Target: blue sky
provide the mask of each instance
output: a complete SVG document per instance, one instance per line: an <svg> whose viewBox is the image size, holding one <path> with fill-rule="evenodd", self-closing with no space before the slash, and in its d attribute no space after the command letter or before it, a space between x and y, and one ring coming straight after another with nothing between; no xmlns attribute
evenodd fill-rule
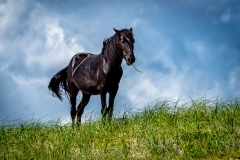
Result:
<svg viewBox="0 0 240 160"><path fill-rule="evenodd" d="M69 105L66 97L63 102L51 96L47 88L48 82L54 74L67 65L74 54L85 51L97 54L101 51L103 40L114 34L113 27L119 29L132 27L135 37L135 55L137 59L134 65L144 73L137 72L134 68L128 66L123 61L124 74L120 84L120 88L115 100L115 113L121 113L128 108L140 109L159 98L169 98L178 99L181 95L182 99L196 98L204 96L226 98L224 99L240 97L240 2L236 0L204 0L200 1L194 0L170 1L129 1L125 0L117 1L92 1L75 0L69 1L53 0L49 1L45 0L0 0L0 83L1 87L0 98L0 120L27 120L34 119L44 121L61 119L66 122L69 118ZM100 98L94 95L85 110L84 117L100 114Z"/></svg>

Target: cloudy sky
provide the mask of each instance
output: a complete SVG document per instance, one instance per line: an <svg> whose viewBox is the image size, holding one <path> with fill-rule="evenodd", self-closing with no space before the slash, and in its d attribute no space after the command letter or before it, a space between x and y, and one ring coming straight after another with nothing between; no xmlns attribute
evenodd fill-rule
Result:
<svg viewBox="0 0 240 160"><path fill-rule="evenodd" d="M119 29L132 27L135 37L135 55L137 59L135 66L144 73L137 72L134 68L128 66L123 62L124 73L115 102L115 113L119 113L130 108L140 109L159 98L166 98L191 97L196 98L204 96L210 97L231 98L240 97L240 0L191 0L171 1L156 0L140 1L134 0L94 1L74 0L70 1L52 0L0 0L0 120L27 120L34 119L44 121L61 119L65 120L69 119L69 104L67 98L62 102L52 97L47 87L49 81L54 74L67 65L74 54L85 51L97 54L101 51L103 40L114 34L113 27ZM91 100L85 110L85 116L100 114L100 96L92 96Z"/></svg>

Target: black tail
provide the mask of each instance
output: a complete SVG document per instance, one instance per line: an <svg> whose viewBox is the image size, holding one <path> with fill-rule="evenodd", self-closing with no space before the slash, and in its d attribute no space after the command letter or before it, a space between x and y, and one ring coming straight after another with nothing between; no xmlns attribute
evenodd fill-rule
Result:
<svg viewBox="0 0 240 160"><path fill-rule="evenodd" d="M49 83L48 88L48 89L52 91L52 94L54 97L58 97L62 102L62 96L65 92L66 95L69 95L68 91L67 80L67 70L68 66L66 67L65 68L61 70L53 76Z"/></svg>

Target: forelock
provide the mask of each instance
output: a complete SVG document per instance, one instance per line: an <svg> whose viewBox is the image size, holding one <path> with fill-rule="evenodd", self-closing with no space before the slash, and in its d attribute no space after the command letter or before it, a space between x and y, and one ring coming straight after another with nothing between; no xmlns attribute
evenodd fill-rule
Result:
<svg viewBox="0 0 240 160"><path fill-rule="evenodd" d="M134 39L134 34L132 33L133 32L128 29L124 29L120 31L130 40L130 43L134 44L135 40Z"/></svg>

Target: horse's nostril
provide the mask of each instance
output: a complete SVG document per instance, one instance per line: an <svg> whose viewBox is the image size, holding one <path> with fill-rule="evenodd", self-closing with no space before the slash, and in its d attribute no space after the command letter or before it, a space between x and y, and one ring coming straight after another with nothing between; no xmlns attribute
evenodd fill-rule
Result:
<svg viewBox="0 0 240 160"><path fill-rule="evenodd" d="M126 59L128 60L127 61L131 63L134 63L135 61L135 57L130 57Z"/></svg>
<svg viewBox="0 0 240 160"><path fill-rule="evenodd" d="M130 62L134 62L135 60L135 58L133 57L129 59L132 61Z"/></svg>
<svg viewBox="0 0 240 160"><path fill-rule="evenodd" d="M132 57L132 62L135 62L135 57Z"/></svg>

